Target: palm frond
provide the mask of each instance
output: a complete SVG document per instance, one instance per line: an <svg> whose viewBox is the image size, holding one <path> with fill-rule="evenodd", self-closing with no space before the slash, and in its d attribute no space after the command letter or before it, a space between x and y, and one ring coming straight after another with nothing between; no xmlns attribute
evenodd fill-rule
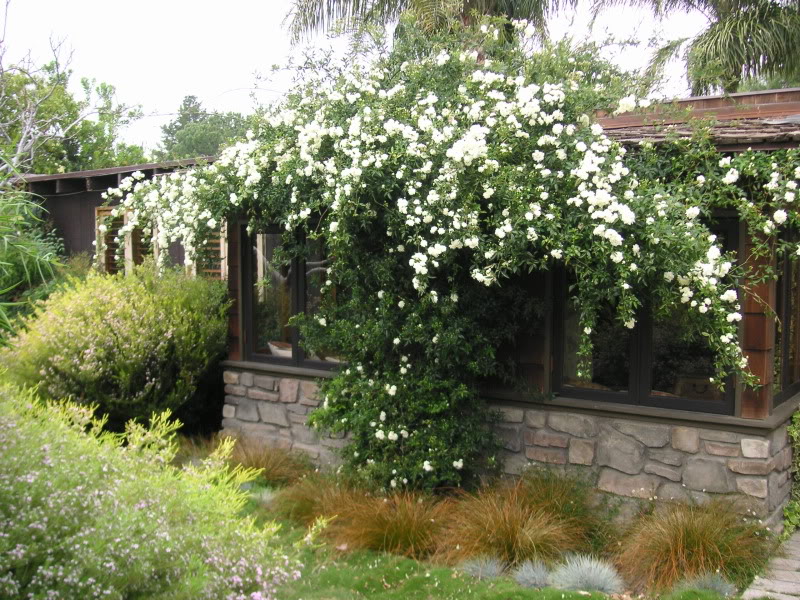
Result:
<svg viewBox="0 0 800 600"><path fill-rule="evenodd" d="M641 94L647 91L653 86L662 79L666 65L673 59L677 57L690 38L680 38L668 42L656 50L644 73L643 82L643 86L647 90L641 90Z"/></svg>
<svg viewBox="0 0 800 600"><path fill-rule="evenodd" d="M800 73L800 9L797 2L783 4L769 0L753 0L740 10L726 15L703 32L692 42L688 53L687 70L693 93L702 94L721 88L727 92L734 92L743 78L767 76L793 77Z"/></svg>
<svg viewBox="0 0 800 600"><path fill-rule="evenodd" d="M296 0L287 18L293 40L297 41L308 35L322 31L328 31L337 26L352 28L362 22L385 24L398 18L400 14L409 7L409 0Z"/></svg>

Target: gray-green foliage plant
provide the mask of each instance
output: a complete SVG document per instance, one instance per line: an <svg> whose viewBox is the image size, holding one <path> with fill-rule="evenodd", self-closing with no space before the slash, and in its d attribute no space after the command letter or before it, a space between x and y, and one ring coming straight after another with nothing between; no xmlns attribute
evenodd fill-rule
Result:
<svg viewBox="0 0 800 600"><path fill-rule="evenodd" d="M624 586L623 582L613 565L606 561L589 555L574 554L566 557L564 561L553 570L549 581L553 587L566 590L598 591L608 594L620 593Z"/></svg>
<svg viewBox="0 0 800 600"><path fill-rule="evenodd" d="M118 427L129 419L147 417L152 411L179 408L192 398L201 379L220 357L226 345L228 293L221 282L189 277L179 270L166 270L159 274L150 263L136 268L131 276L94 274L58 290L23 320L21 329L0 354L0 364L8 368L7 377L19 384L38 386L39 395L54 400L70 397L81 403L98 405L101 412L108 414L111 426Z"/></svg>
<svg viewBox="0 0 800 600"><path fill-rule="evenodd" d="M549 586L550 575L550 571L546 564L541 561L533 560L528 560L521 564L513 571L512 575L515 581L521 586L531 588L543 588Z"/></svg>
<svg viewBox="0 0 800 600"><path fill-rule="evenodd" d="M169 465L175 453L174 433L181 423L169 420L169 412L151 416L149 425L129 422L123 435L105 431L103 419L96 419L91 408L68 402L43 404L31 392L4 385L0 390L0 574L0 598L172 598L177 599L272 598L278 584L299 577L298 564L291 548L282 548L275 543L276 524L256 525L252 518L239 515L248 498L241 485L255 477L256 470L228 466L233 440L225 440L206 460L194 462L180 470Z"/></svg>
<svg viewBox="0 0 800 600"><path fill-rule="evenodd" d="M495 557L484 556L464 560L458 567L459 570L478 579L484 579L500 577L504 574L507 566L503 561Z"/></svg>
<svg viewBox="0 0 800 600"><path fill-rule="evenodd" d="M735 585L728 581L725 577L718 573L706 573L681 580L674 588L673 593L680 594L689 591L696 590L700 590L713 592L725 598L735 595L737 590Z"/></svg>

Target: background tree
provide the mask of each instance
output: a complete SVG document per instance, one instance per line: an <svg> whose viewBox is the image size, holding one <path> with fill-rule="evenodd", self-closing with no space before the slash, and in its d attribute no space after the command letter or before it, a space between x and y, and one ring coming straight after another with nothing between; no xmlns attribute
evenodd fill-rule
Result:
<svg viewBox="0 0 800 600"><path fill-rule="evenodd" d="M38 67L28 55L18 62L7 62L5 41L0 38L0 159L0 174L8 175L17 172L49 173L107 167L122 163L144 162L146 157L141 147L118 142L120 129L141 115L139 108L118 103L114 86L85 78L81 80L81 94L75 95L69 89L70 76L69 57L63 60L61 44L52 44L53 59L47 64Z"/></svg>
<svg viewBox="0 0 800 600"><path fill-rule="evenodd" d="M161 148L157 153L158 158L164 160L216 155L222 145L236 138L244 135L247 130L249 121L247 117L235 112L218 113L206 111L196 97L191 95L185 97L175 118L162 128Z"/></svg>
<svg viewBox="0 0 800 600"><path fill-rule="evenodd" d="M652 74L657 75L669 60L679 56L686 61L687 74L692 94L699 95L720 91L731 93L738 91L744 81L749 90L751 82L762 80L778 84L800 80L800 0L597 0L595 11L621 5L639 6L650 9L659 18L674 12L698 11L707 19L707 27L695 37L678 39L661 48L656 54L650 68Z"/></svg>

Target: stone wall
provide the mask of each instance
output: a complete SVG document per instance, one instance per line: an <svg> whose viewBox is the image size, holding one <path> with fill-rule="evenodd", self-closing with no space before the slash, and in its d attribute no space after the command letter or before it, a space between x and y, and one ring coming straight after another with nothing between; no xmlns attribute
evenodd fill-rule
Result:
<svg viewBox="0 0 800 600"><path fill-rule="evenodd" d="M677 425L639 420L633 417L594 416L552 408L524 408L498 406L504 418L496 429L504 443L505 471L510 474L518 474L529 464L542 464L590 476L600 490L629 498L703 501L715 494L737 494L743 511L752 511L769 526L779 530L783 506L789 497L791 453L785 424L767 435L736 432L691 425ZM259 440L267 444L304 451L321 463L334 464L337 459L334 449L342 447L347 441L318 435L305 425L307 414L318 405L317 385L312 381L229 370L224 373L226 398L223 410L223 430L229 433Z"/></svg>

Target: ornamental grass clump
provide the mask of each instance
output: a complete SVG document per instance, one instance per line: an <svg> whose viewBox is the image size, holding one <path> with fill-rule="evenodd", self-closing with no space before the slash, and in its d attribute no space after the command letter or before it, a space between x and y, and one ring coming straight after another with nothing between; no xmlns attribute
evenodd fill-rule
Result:
<svg viewBox="0 0 800 600"><path fill-rule="evenodd" d="M158 274L151 264L137 267L131 276L94 274L57 291L22 322L22 328L0 355L0 364L8 368L7 377L17 384L36 386L41 397L56 400L69 397L80 403L97 405L100 413L108 414L111 427L119 430L128 419L148 417L153 411L178 410L194 397L199 384L224 352L227 332L227 293L223 283L187 276L181 271L168 269Z"/></svg>
<svg viewBox="0 0 800 600"><path fill-rule="evenodd" d="M176 449L172 439L180 423L169 421L169 412L153 416L148 426L130 421L124 434L108 433L90 408L69 402L43 404L30 392L3 386L0 390L0 576L0 598L168 598L269 600L278 586L299 576L299 565L292 552L275 544L275 524L257 525L253 519L240 516L248 497L240 487L256 475L253 470L227 466L231 443L225 441L205 461L178 469L170 465Z"/></svg>
<svg viewBox="0 0 800 600"><path fill-rule="evenodd" d="M548 586L550 579L550 571L546 564L537 560L528 560L519 565L512 573L513 578L519 585L523 587L540 589Z"/></svg>
<svg viewBox="0 0 800 600"><path fill-rule="evenodd" d="M453 563L479 556L495 556L511 566L533 559L552 562L565 552L582 550L586 545L585 532L578 522L569 519L565 519L531 502L522 482L491 487L485 487L473 494L465 494L453 504L447 523L440 534L439 557L448 562Z"/></svg>
<svg viewBox="0 0 800 600"><path fill-rule="evenodd" d="M761 525L742 516L730 500L716 499L704 504L672 504L640 517L623 536L616 561L624 578L634 586L658 592L669 589L680 580L708 573L718 573L739 587L744 587L766 564L773 546L772 540Z"/></svg>
<svg viewBox="0 0 800 600"><path fill-rule="evenodd" d="M346 498L347 502L342 505L337 517L331 528L331 535L337 545L353 549L366 549L389 552L417 559L425 558L435 550L439 534L452 508L452 502L446 499L442 500L423 493L401 492L385 496L361 494L354 494Z"/></svg>
<svg viewBox="0 0 800 600"><path fill-rule="evenodd" d="M712 592L724 598L731 597L735 595L737 591L736 586L731 583L718 573L705 573L700 575L684 579L678 582L674 588L672 595L681 595L688 592L701 591Z"/></svg>
<svg viewBox="0 0 800 600"><path fill-rule="evenodd" d="M578 554L569 556L552 571L550 578L550 584L557 589L583 591L597 591L607 594L617 594L623 591L624 585L622 580L613 565L605 561L589 555L582 555Z"/></svg>
<svg viewBox="0 0 800 600"><path fill-rule="evenodd" d="M506 570L507 564L498 558L487 556L480 556L465 560L458 565L458 570L478 579L487 579L496 578L502 576Z"/></svg>
<svg viewBox="0 0 800 600"><path fill-rule="evenodd" d="M366 492L355 487L345 480L341 480L326 474L313 472L307 475L290 485L279 490L271 503L271 507L281 518L286 518L304 526L310 526L320 517L335 520L345 506L352 501L353 496L364 496Z"/></svg>

